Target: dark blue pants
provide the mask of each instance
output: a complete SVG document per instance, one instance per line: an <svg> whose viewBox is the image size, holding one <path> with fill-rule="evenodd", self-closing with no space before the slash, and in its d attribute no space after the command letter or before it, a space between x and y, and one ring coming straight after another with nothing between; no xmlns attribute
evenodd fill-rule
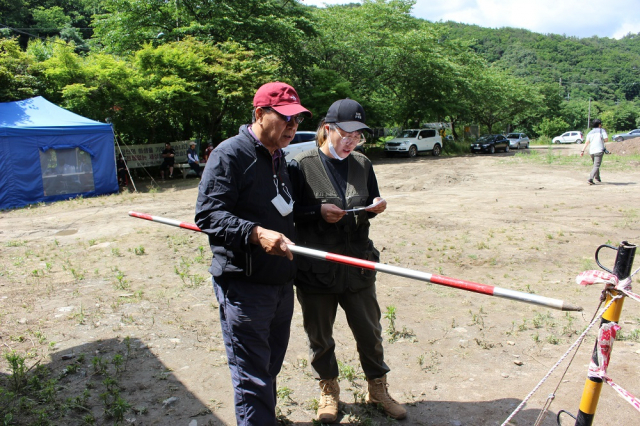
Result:
<svg viewBox="0 0 640 426"><path fill-rule="evenodd" d="M201 174L201 169L199 164L194 162L189 162L191 163L188 163L192 170L200 177L202 173Z"/></svg>
<svg viewBox="0 0 640 426"><path fill-rule="evenodd" d="M276 286L249 283L240 280L214 279L213 283L216 296L219 303L220 320L234 391L236 417L238 426L262 426L277 425L275 410L277 400L276 385L276 378L281 368L289 341L294 295L292 283Z"/></svg>

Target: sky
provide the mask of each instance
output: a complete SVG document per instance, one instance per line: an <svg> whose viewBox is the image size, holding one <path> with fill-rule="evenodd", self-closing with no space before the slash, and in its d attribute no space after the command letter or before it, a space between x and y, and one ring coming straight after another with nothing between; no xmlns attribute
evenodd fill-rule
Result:
<svg viewBox="0 0 640 426"><path fill-rule="evenodd" d="M526 29L538 33L547 34L551 33L582 38L594 36L619 39L629 33L640 33L640 0L433 0L417 0L412 12L413 16L433 22L441 21L452 21L492 28L510 27ZM300 0L303 4L319 6L338 4L355 3L359 0L344 1L338 0Z"/></svg>

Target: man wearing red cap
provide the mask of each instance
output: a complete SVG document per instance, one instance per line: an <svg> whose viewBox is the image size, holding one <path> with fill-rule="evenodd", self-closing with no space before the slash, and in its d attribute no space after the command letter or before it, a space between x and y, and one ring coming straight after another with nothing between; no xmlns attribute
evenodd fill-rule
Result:
<svg viewBox="0 0 640 426"><path fill-rule="evenodd" d="M210 269L219 309L220 320L234 391L236 417L238 425L276 425L276 377L281 368L288 344L293 307L293 293L292 282L296 272L293 256L287 246L294 234L291 186L282 149L291 142L299 124L305 116L310 117L311 113L302 106L294 88L284 83L276 82L263 85L254 95L252 124L240 126L238 135L224 141L213 150L206 164L199 188L195 219L199 227L208 235L213 257Z"/></svg>

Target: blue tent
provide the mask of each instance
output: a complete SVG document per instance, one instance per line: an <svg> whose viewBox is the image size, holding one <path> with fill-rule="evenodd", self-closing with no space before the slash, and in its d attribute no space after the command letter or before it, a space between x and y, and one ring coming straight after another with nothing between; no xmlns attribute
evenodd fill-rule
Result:
<svg viewBox="0 0 640 426"><path fill-rule="evenodd" d="M91 120L54 105L42 97L35 97L24 101L0 103L0 209L15 208L38 202L47 202L73 198L80 195L87 197L118 192L116 173L113 130L110 125Z"/></svg>

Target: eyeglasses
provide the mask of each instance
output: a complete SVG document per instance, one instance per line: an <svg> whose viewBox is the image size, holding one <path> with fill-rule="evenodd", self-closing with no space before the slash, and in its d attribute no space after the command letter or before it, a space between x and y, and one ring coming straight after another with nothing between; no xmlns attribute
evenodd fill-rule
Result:
<svg viewBox="0 0 640 426"><path fill-rule="evenodd" d="M359 144L363 144L367 141L362 131L356 131L347 133L342 131L339 127L336 126L335 129L341 137L343 143L347 144L351 144L355 143Z"/></svg>
<svg viewBox="0 0 640 426"><path fill-rule="evenodd" d="M299 124L303 122L305 117L301 114L291 116L287 115L284 115L273 109L269 107L263 107L264 110L275 112L278 116L280 116L285 122L290 123L292 119L293 121L294 119L297 124Z"/></svg>

